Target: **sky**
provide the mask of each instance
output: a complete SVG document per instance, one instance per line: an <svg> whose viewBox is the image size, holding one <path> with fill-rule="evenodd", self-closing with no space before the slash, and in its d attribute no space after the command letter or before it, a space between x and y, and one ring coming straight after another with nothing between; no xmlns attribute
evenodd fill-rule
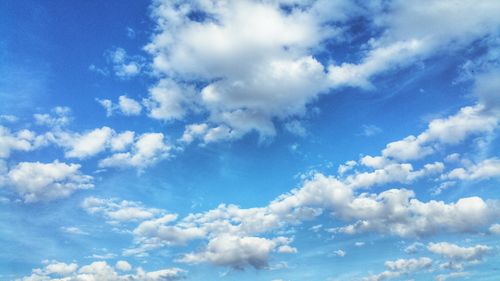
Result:
<svg viewBox="0 0 500 281"><path fill-rule="evenodd" d="M0 280L27 281L89 281L256 280L273 281L498 280L500 256L500 153L500 2L495 0L370 0L225 0L48 1L0 1Z"/></svg>

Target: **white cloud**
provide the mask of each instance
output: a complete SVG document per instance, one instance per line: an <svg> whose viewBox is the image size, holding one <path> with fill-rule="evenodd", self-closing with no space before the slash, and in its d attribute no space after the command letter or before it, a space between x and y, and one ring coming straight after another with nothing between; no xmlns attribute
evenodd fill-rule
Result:
<svg viewBox="0 0 500 281"><path fill-rule="evenodd" d="M112 101L108 99L96 99L96 100L106 111L106 116L108 117L112 116L113 112L115 108Z"/></svg>
<svg viewBox="0 0 500 281"><path fill-rule="evenodd" d="M110 99L95 99L106 111L106 116L109 117L113 115L113 112L118 111L127 116L133 116L140 115L142 109L142 105L137 101L124 95L119 96L117 104L113 103Z"/></svg>
<svg viewBox="0 0 500 281"><path fill-rule="evenodd" d="M112 155L99 161L99 166L104 168L111 167L117 167L121 168L132 167L142 169L168 157L170 154L171 147L165 143L163 133L145 133L140 135L130 149L130 151L112 154Z"/></svg>
<svg viewBox="0 0 500 281"><path fill-rule="evenodd" d="M375 275L371 275L362 279L364 281L379 281L396 278L403 274L407 274L417 272L423 270L429 269L432 265L432 260L426 257L422 257L417 259L400 259L393 261L386 261L385 266L388 270Z"/></svg>
<svg viewBox="0 0 500 281"><path fill-rule="evenodd" d="M86 235L90 234L86 232L77 227L73 226L69 226L71 227L61 227L61 231L62 231L69 234L82 235Z"/></svg>
<svg viewBox="0 0 500 281"><path fill-rule="evenodd" d="M334 255L338 256L339 257L344 257L346 254L346 252L340 249L335 251L334 250Z"/></svg>
<svg viewBox="0 0 500 281"><path fill-rule="evenodd" d="M79 164L69 164L58 162L57 160L51 163L29 162L22 162L11 168L5 176L4 185L8 186L22 197L25 202L30 203L40 201L48 201L67 197L76 191L82 189L89 189L95 187L92 183L92 177L81 173Z"/></svg>
<svg viewBox="0 0 500 281"><path fill-rule="evenodd" d="M132 268L132 266L126 261L121 260L116 262L115 267L116 268L121 271L125 271L123 272L130 271Z"/></svg>
<svg viewBox="0 0 500 281"><path fill-rule="evenodd" d="M76 263L67 264L53 261L42 268L33 269L32 275L16 279L16 281L79 281L88 280L117 281L122 281L126 280L131 281L170 281L184 279L186 271L178 268L169 268L156 271L146 272L140 267L136 268L134 274L119 274L114 268L103 261L97 261L90 264L79 267ZM119 261L117 264L117 269L124 271L128 271L132 269L130 265L125 261Z"/></svg>
<svg viewBox="0 0 500 281"><path fill-rule="evenodd" d="M118 48L108 53L108 57L113 65L113 69L116 76L124 79L138 75L141 71L142 65L138 57L131 57L127 55L126 51L122 48Z"/></svg>
<svg viewBox="0 0 500 281"><path fill-rule="evenodd" d="M242 237L227 235L221 235L210 240L205 250L201 252L187 254L179 260L180 262L191 263L209 262L216 265L229 266L238 269L242 269L248 266L251 266L258 269L263 268L268 266L268 254L281 244L288 243L288 240L280 237L271 240L269 239L257 237Z"/></svg>
<svg viewBox="0 0 500 281"><path fill-rule="evenodd" d="M34 114L35 122L39 125L43 125L54 128L58 128L63 127L69 124L72 120L71 113L71 109L68 107L62 107L58 106L51 110L54 115L48 114Z"/></svg>
<svg viewBox="0 0 500 281"><path fill-rule="evenodd" d="M113 199L104 199L93 197L86 197L82 203L82 208L87 212L91 214L99 214L105 217L109 222L117 222L140 221L153 218L157 215L162 213L162 211L158 209L144 207L141 203L137 202L124 200L120 201Z"/></svg>
<svg viewBox="0 0 500 281"><path fill-rule="evenodd" d="M135 100L134 100L123 95L119 97L119 103L118 101L119 108L124 115L138 115L141 113L142 107L140 103Z"/></svg>
<svg viewBox="0 0 500 281"><path fill-rule="evenodd" d="M473 261L482 259L491 252L492 248L488 246L482 245L477 245L470 247L461 247L455 244L450 243L446 242L441 242L439 243L429 243L427 249L431 252L442 256L450 260L455 261Z"/></svg>
<svg viewBox="0 0 500 281"><path fill-rule="evenodd" d="M447 175L443 175L443 179L456 180L477 180L495 178L500 177L500 160L495 158L489 158L491 159L486 159L476 164L463 168L457 168L450 171Z"/></svg>
<svg viewBox="0 0 500 281"><path fill-rule="evenodd" d="M9 158L12 151L23 151L25 152L34 150L41 146L45 144L46 142L43 136L38 136L33 132L29 130L21 130L14 133L10 129L0 125L0 158Z"/></svg>
<svg viewBox="0 0 500 281"><path fill-rule="evenodd" d="M76 135L72 136L68 135L69 138L63 140L64 144L63 145L69 148L65 155L66 157L83 159L97 154L105 150L108 143L112 136L114 132L111 128L107 127L102 127L85 133L82 135Z"/></svg>
<svg viewBox="0 0 500 281"><path fill-rule="evenodd" d="M431 259L426 257L421 257L423 258L415 259L400 259L393 261L386 261L385 263L385 267L390 270L392 271L407 272L411 272L428 268L430 268L432 264L432 260Z"/></svg>

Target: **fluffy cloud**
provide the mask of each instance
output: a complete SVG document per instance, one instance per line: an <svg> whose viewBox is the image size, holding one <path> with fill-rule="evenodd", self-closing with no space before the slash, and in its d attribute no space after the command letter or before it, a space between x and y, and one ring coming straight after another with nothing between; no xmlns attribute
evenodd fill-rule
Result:
<svg viewBox="0 0 500 281"><path fill-rule="evenodd" d="M318 45L323 39L337 34L337 28L323 23L346 20L342 11L350 9L348 4L331 4L327 1L318 1L312 4L297 3L302 9L293 9L288 13L282 10L281 1L269 2L243 1L220 3L205 1L192 1L179 5L166 1L155 1L153 14L158 26L158 32L146 49L153 57L152 67L156 72L170 78L162 78L156 86L150 89L150 114L153 118L170 119L182 119L190 108L200 106L209 113L208 123L214 128L225 126L230 133L212 140L219 140L238 137L256 129L263 137L272 136L276 133L271 119L305 114L306 105L317 97L319 93L327 89L327 77L323 65L314 58L308 50ZM182 88L194 88L174 81L173 78L181 78L175 80L186 81L193 86L199 81L206 85L197 94L192 90L181 92ZM201 18L191 17L194 13L202 15ZM241 120L232 122L237 118Z"/></svg>
<svg viewBox="0 0 500 281"><path fill-rule="evenodd" d="M367 281L380 281L389 279L396 278L404 274L407 274L423 270L429 269L432 265L432 259L425 257L417 259L400 259L393 261L386 261L385 266L388 270L378 274L363 278L362 280Z"/></svg>
<svg viewBox="0 0 500 281"><path fill-rule="evenodd" d="M63 127L69 124L72 120L71 113L71 109L67 107L61 107L59 106L52 109L52 114L34 114L35 122L39 125L43 125L48 126L54 128L58 128Z"/></svg>
<svg viewBox="0 0 500 281"><path fill-rule="evenodd" d="M430 243L427 248L431 252L442 256L448 259L455 261L469 261L480 260L484 258L484 256L490 253L492 249L490 247L483 245L477 245L470 247L461 247L455 244L450 243L446 242L441 242L439 243Z"/></svg>
<svg viewBox="0 0 500 281"><path fill-rule="evenodd" d="M116 222L139 221L152 218L158 214L160 214L162 211L158 209L144 207L140 202L128 201L125 200L119 201L115 199L104 199L93 197L88 197L83 200L81 207L90 214L99 214L105 217L109 222Z"/></svg>
<svg viewBox="0 0 500 281"><path fill-rule="evenodd" d="M121 48L116 48L116 49L108 53L108 57L110 61L113 65L113 69L116 76L123 79L129 78L137 75L140 73L142 65L137 57L133 58L133 57L128 56L125 50Z"/></svg>
<svg viewBox="0 0 500 281"><path fill-rule="evenodd" d="M131 274L119 274L114 268L103 261L97 261L80 267L74 263L69 264L57 262L51 262L43 268L33 269L32 275L16 279L16 281L74 281L91 280L114 281L168 281L184 279L185 271L178 268L171 268L148 272L139 267L135 269L135 273ZM115 268L122 271L129 271L133 268L125 261L119 261Z"/></svg>
<svg viewBox="0 0 500 281"><path fill-rule="evenodd" d="M132 167L142 169L155 163L160 160L167 158L171 149L169 145L165 143L163 133L145 133L139 136L131 148L130 151L112 154L112 155L99 161L99 166L104 168L111 167L119 167L123 168L128 167Z"/></svg>
<svg viewBox="0 0 500 281"><path fill-rule="evenodd" d="M108 127L104 127L95 129L82 135L69 136L69 138L64 140L65 144L69 149L65 152L66 157L75 158L84 158L89 157L94 155L105 150L107 144L111 138L113 134L113 130Z"/></svg>
<svg viewBox="0 0 500 281"><path fill-rule="evenodd" d="M138 115L141 113L142 107L139 102L138 102L133 99L129 98L125 96L120 96L118 106L119 104L119 108L123 114L128 115Z"/></svg>
<svg viewBox="0 0 500 281"><path fill-rule="evenodd" d="M355 5L347 1L257 1L217 2L207 1L173 2L158 0L153 3L152 16L157 26L157 32L145 49L152 57L152 68L160 78L157 84L149 89L150 95L144 102L152 118L166 120L183 119L189 113L209 113L204 123L208 128L194 136L204 142L235 139L256 130L262 138L271 137L276 134L274 122L304 115L307 111L307 106L321 94L342 86L372 88L371 79L378 74L411 64L445 50L459 49L486 35L496 34L499 21L496 16L500 10L500 5L488 2L478 5L473 1L462 1L459 5L452 0L436 2L428 1L423 6L420 1L378 1ZM328 64L318 61L315 56L325 41L334 42L348 38L350 34L342 34L342 30L349 30L350 17L363 17L373 24L372 28L382 31L380 38L373 38L365 44L358 62L346 62L339 64ZM412 139L408 139L406 144L414 145L409 154L430 153L431 147L419 152L420 146ZM122 52L117 52L120 58L126 55ZM464 13L469 16L462 20Z"/></svg>
<svg viewBox="0 0 500 281"><path fill-rule="evenodd" d="M495 158L490 158L492 159L487 159L475 164L469 166L464 168L457 168L450 171L447 175L443 175L443 179L456 180L475 180L488 179L493 178L500 177L500 160Z"/></svg>
<svg viewBox="0 0 500 281"><path fill-rule="evenodd" d="M142 105L137 101L124 95L119 96L117 105L108 99L95 99L106 111L106 116L112 116L114 111L118 111L122 114L128 116L132 116L140 114L142 110Z"/></svg>
<svg viewBox="0 0 500 281"><path fill-rule="evenodd" d="M95 187L92 183L92 177L81 173L79 164L69 164L58 162L57 160L51 163L29 162L21 162L9 170L4 176L4 185L8 186L22 197L25 202L30 203L40 201L48 201L67 197L76 191L82 189L89 189Z"/></svg>
<svg viewBox="0 0 500 281"><path fill-rule="evenodd" d="M30 151L34 150L43 145L47 143L43 136L37 136L33 131L27 130L21 130L14 133L10 129L0 125L0 158L8 158L12 151Z"/></svg>
<svg viewBox="0 0 500 281"><path fill-rule="evenodd" d="M268 266L268 259L269 253L284 243L288 243L289 240L283 237L279 237L274 239L269 239L257 237L241 237L229 235L221 235L210 240L205 250L201 252L187 254L179 260L181 262L190 263L209 262L216 265L227 266L238 269L242 269L248 266L251 266L258 269Z"/></svg>
<svg viewBox="0 0 500 281"><path fill-rule="evenodd" d="M207 240L208 243L204 251L189 254L180 260L191 263L209 262L219 265L233 265L219 255L219 250L225 249L232 253L230 261L237 260L236 255L242 259L235 263L237 267L254 264L246 263L248 251L230 251L220 245L219 241L233 241L235 245L244 241L258 241L268 246L259 256L258 261L267 260L268 254L272 252L284 253L279 247L290 244L291 240L279 245L272 243L274 239L258 240L257 235L268 233L315 218L323 213L331 213L334 219L352 223L345 226L337 228L330 231L351 234L366 232L375 232L406 237L428 236L433 234L455 232L459 233L480 232L486 230L491 223L499 220L498 211L500 204L496 201L485 201L477 197L462 198L455 202L449 203L434 200L423 202L415 198L414 192L406 189L390 189L378 194L358 193L336 178L317 174L311 179L306 181L302 187L280 197L264 207L244 209L234 205L221 205L217 208L203 213L191 214L182 219L178 220L176 215L169 214L162 217L144 221L133 230L134 238L137 247L127 250L126 254L137 254L164 246L183 245L194 240Z"/></svg>

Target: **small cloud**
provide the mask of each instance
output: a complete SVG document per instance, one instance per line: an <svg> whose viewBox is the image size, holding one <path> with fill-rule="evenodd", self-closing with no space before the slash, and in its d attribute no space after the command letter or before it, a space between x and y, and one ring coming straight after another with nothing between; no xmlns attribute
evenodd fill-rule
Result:
<svg viewBox="0 0 500 281"><path fill-rule="evenodd" d="M89 235L89 233L81 230L80 228L76 227L62 227L59 229L64 232L69 234L82 235Z"/></svg>
<svg viewBox="0 0 500 281"><path fill-rule="evenodd" d="M382 132L382 129L374 125L364 125L362 126L363 132L362 134L367 137L370 137L378 134Z"/></svg>
<svg viewBox="0 0 500 281"><path fill-rule="evenodd" d="M344 257L346 254L346 252L340 249L335 251L332 253L336 256L340 257Z"/></svg>

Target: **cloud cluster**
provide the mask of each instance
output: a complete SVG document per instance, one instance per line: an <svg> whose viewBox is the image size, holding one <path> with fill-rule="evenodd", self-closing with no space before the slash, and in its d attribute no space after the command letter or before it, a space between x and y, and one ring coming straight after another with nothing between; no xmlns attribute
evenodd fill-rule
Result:
<svg viewBox="0 0 500 281"><path fill-rule="evenodd" d="M56 160L52 163L30 162L21 162L7 171L0 174L0 185L6 186L20 195L26 203L31 203L41 201L48 201L68 197L77 190L93 188L92 177L81 173L79 164L66 164Z"/></svg>
<svg viewBox="0 0 500 281"><path fill-rule="evenodd" d="M119 271L124 272L130 272L133 268L127 261L118 261L114 267L103 261L96 261L84 266L79 266L75 263L68 264L63 262L51 261L43 268L33 269L32 275L16 279L16 281L78 281L89 280L112 281L171 281L184 279L185 270L177 268L169 268L156 271L146 272L140 267L136 268L134 273L130 273L120 274Z"/></svg>
<svg viewBox="0 0 500 281"><path fill-rule="evenodd" d="M150 88L148 97L144 102L152 118L164 120L182 120L190 113L197 114L201 112L207 117L202 123L194 125L207 127L192 134L191 125L187 125L185 135L206 142L236 139L252 131L257 131L263 139L276 135L275 121L288 123L290 119L299 118L307 113L307 107L322 94L343 86L359 87L367 89L373 87L371 79L384 72L407 66L437 54L444 50L453 51L467 46L476 40L498 33L500 4L491 2L478 4L473 1L463 1L459 4L452 0L436 2L426 1L424 5L419 1L373 1L355 4L349 1L250 1L224 2L202 1L176 2L157 0L152 6L152 17L157 26L157 31L145 49L151 56L151 67L159 78L158 83ZM360 61L339 63L318 61L316 54L321 52L324 43L337 44L349 39L348 31L354 17L365 18L373 30L380 31L380 36L369 40L359 52ZM480 86L477 93L490 92L492 87ZM482 101L489 101L491 94L480 94Z"/></svg>

